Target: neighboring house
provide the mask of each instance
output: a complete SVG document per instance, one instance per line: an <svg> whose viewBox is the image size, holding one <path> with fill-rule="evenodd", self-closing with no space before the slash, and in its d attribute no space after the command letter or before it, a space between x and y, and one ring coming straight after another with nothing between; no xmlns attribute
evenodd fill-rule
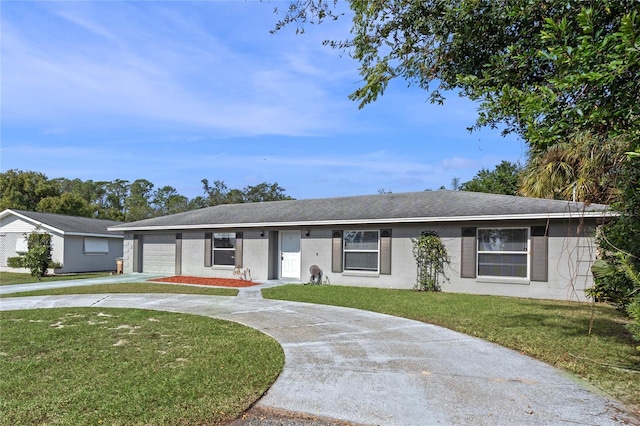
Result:
<svg viewBox="0 0 640 426"><path fill-rule="evenodd" d="M55 214L8 209L0 213L0 271L16 271L7 266L7 258L26 253L28 249L25 236L37 229L52 235L52 260L60 263L62 267L54 270L58 273L67 273L116 270L116 258L123 256L123 232L109 231L107 227L122 224L121 222Z"/></svg>
<svg viewBox="0 0 640 426"><path fill-rule="evenodd" d="M429 230L435 231L445 244L451 261L442 284L443 291L541 298L586 300L584 290L593 284L590 268L596 253L593 238L596 226L613 214L603 205L587 205L572 202L457 191L427 191L416 193L398 193L365 196L223 205L110 227L114 231L124 231L124 271L219 277L232 277L234 267L249 269L254 280L281 279L308 281L310 266L318 265L332 284L405 289L412 289L416 281L416 262L412 253L412 239Z"/></svg>

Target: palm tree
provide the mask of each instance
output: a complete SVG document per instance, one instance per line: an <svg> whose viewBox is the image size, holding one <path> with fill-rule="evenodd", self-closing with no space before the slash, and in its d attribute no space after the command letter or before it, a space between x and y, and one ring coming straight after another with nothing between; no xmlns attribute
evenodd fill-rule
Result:
<svg viewBox="0 0 640 426"><path fill-rule="evenodd" d="M626 158L624 153L628 148L628 143L621 138L614 138L602 139L590 133L578 133L567 140L551 146L544 151L532 154L521 178L519 195L533 197L571 200L592 203L610 204L616 195L617 182L622 163Z"/></svg>

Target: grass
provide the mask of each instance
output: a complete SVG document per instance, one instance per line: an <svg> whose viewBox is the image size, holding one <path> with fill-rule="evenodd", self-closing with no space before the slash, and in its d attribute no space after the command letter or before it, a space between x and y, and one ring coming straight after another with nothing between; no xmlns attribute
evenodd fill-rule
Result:
<svg viewBox="0 0 640 426"><path fill-rule="evenodd" d="M39 282L33 277L27 273L0 272L0 285L34 283ZM44 276L40 282L60 281L65 280L94 278L108 276L110 272L94 272L92 273L87 273Z"/></svg>
<svg viewBox="0 0 640 426"><path fill-rule="evenodd" d="M484 339L513 349L565 370L585 379L605 392L637 410L640 405L640 350L635 349L639 342L634 342L624 326L627 321L623 315L608 305L459 294L418 292L407 290L392 290L335 286L312 286L288 285L261 290L265 298L287 300L357 308L402 317L438 325Z"/></svg>
<svg viewBox="0 0 640 426"><path fill-rule="evenodd" d="M131 309L66 308L0 312L0 425L32 424L65 425L73 424L156 425L218 424L236 418L264 393L277 377L284 364L284 353L275 340L253 329L233 323L199 316Z"/></svg>
<svg viewBox="0 0 640 426"><path fill-rule="evenodd" d="M89 294L112 293L167 293L190 294L197 294L221 296L236 296L238 293L238 289L232 288L223 288L196 286L178 285L144 282L137 282L133 283L124 283L102 284L56 288L13 293L1 295L0 297L14 297L29 296L52 295Z"/></svg>

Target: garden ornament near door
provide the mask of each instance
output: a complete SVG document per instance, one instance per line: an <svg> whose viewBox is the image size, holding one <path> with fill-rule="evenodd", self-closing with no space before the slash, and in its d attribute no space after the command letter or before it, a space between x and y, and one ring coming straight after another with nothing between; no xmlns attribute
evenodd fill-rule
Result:
<svg viewBox="0 0 640 426"><path fill-rule="evenodd" d="M322 284L323 272L317 265L312 265L309 269L309 271L311 275L309 282L310 284L314 284L317 285Z"/></svg>

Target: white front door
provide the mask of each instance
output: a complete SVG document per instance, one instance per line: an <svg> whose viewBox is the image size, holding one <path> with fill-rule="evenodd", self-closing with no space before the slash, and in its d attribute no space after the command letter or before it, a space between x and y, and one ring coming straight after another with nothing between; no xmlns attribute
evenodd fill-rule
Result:
<svg viewBox="0 0 640 426"><path fill-rule="evenodd" d="M281 278L291 278L300 279L300 268L301 258L300 245L301 235L300 231L280 231L281 241L280 240L281 253Z"/></svg>

